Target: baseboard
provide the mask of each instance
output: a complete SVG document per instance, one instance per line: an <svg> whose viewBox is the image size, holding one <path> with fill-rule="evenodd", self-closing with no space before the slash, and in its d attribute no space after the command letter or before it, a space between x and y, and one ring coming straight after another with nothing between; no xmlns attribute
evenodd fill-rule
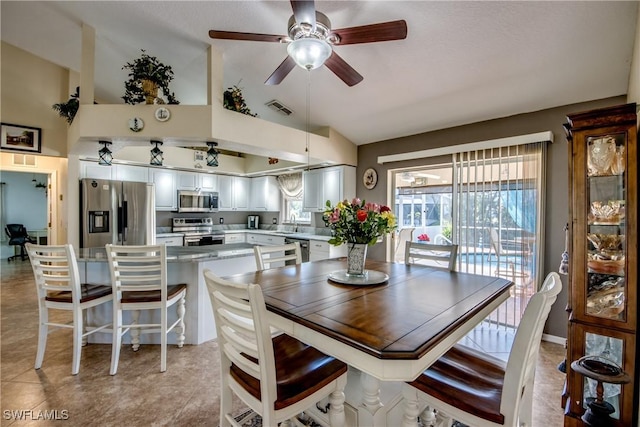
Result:
<svg viewBox="0 0 640 427"><path fill-rule="evenodd" d="M544 341L562 345L566 347L566 343L567 339L563 337L556 336L547 334L543 334L542 336L542 340Z"/></svg>

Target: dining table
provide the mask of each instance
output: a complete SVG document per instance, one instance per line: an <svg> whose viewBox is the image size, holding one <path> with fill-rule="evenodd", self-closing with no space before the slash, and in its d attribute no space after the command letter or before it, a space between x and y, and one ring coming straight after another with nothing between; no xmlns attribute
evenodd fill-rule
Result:
<svg viewBox="0 0 640 427"><path fill-rule="evenodd" d="M350 374L345 392L345 410L348 425L374 426L401 425L403 419L415 419L414 407L402 405L402 383L413 380L482 321L509 297L512 282L504 278L464 273L417 264L404 264L368 259L365 266L367 277L351 277L345 274L346 259L341 258L309 262L225 277L230 282L259 284L263 292L271 325L296 338L348 364ZM321 404L311 414L322 417L326 411Z"/></svg>

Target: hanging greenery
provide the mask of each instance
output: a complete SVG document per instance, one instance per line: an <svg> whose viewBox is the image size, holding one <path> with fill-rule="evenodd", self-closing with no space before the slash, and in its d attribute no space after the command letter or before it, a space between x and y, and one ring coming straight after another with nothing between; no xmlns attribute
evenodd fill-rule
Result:
<svg viewBox="0 0 640 427"><path fill-rule="evenodd" d="M224 108L254 117L257 117L257 114L253 114L247 105L243 97L241 88L235 85L232 87L227 89L224 93L223 100L223 104Z"/></svg>
<svg viewBox="0 0 640 427"><path fill-rule="evenodd" d="M79 85L76 89L75 93L70 95L70 99L66 102L62 103L57 103L52 106L53 109L58 112L61 117L65 118L68 124L72 123L77 112L79 107Z"/></svg>

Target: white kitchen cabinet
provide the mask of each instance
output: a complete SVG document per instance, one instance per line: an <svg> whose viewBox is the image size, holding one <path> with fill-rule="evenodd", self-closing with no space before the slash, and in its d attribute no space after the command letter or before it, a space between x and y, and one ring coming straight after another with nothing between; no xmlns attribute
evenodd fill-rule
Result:
<svg viewBox="0 0 640 427"><path fill-rule="evenodd" d="M255 211L280 211L281 193L276 180L276 177L272 176L264 176L264 177L251 178L251 187L250 210Z"/></svg>
<svg viewBox="0 0 640 427"><path fill-rule="evenodd" d="M346 245L335 246L331 245L326 241L314 240L310 240L309 245L309 260L314 261L326 259L346 256Z"/></svg>
<svg viewBox="0 0 640 427"><path fill-rule="evenodd" d="M222 175L218 177L219 205L219 211L245 211L249 209L250 178L231 176L224 176Z"/></svg>
<svg viewBox="0 0 640 427"><path fill-rule="evenodd" d="M80 161L79 176L81 178L104 179L109 180L113 179L114 167L101 165L94 161L84 161Z"/></svg>
<svg viewBox="0 0 640 427"><path fill-rule="evenodd" d="M175 235L177 236L156 237L156 244L159 245L164 244L167 246L183 246L183 236L181 235Z"/></svg>
<svg viewBox="0 0 640 427"><path fill-rule="evenodd" d="M149 181L153 183L155 187L155 200L156 210L161 211L177 211L177 179L175 171L165 169L149 168Z"/></svg>
<svg viewBox="0 0 640 427"><path fill-rule="evenodd" d="M259 245L283 245L285 242L285 238L281 236L277 236L266 234L251 233L247 233L246 237L247 243Z"/></svg>
<svg viewBox="0 0 640 427"><path fill-rule="evenodd" d="M236 243L244 243L245 241L245 233L226 233L224 242L225 244Z"/></svg>
<svg viewBox="0 0 640 427"><path fill-rule="evenodd" d="M355 167L347 166L334 167L312 170L303 172L303 210L313 212L321 212L325 210L326 202L328 199L334 206L337 202L347 199L352 199L355 195L356 184Z"/></svg>
<svg viewBox="0 0 640 427"><path fill-rule="evenodd" d="M115 176L112 173L113 179L121 181L134 182L149 182L149 168L141 166L128 165L120 164L116 164L112 166Z"/></svg>
<svg viewBox="0 0 640 427"><path fill-rule="evenodd" d="M177 172L177 189L182 190L195 190L216 191L218 190L217 179L217 175L192 172Z"/></svg>

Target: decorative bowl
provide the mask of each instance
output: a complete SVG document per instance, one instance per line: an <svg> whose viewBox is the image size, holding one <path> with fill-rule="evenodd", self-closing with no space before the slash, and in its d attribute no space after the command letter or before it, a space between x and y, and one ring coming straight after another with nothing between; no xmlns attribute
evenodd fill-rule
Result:
<svg viewBox="0 0 640 427"><path fill-rule="evenodd" d="M625 259L625 255L619 255L608 257L601 254L589 254L587 263L590 273L610 274L622 276L624 275Z"/></svg>
<svg viewBox="0 0 640 427"><path fill-rule="evenodd" d="M590 176L595 176L610 174L610 169L616 155L616 147L615 140L611 137L605 137L601 138L595 139L589 141L588 150L588 168Z"/></svg>
<svg viewBox="0 0 640 427"><path fill-rule="evenodd" d="M623 288L615 288L600 292L599 292L587 298L587 312L590 314L595 314L606 317L615 318L624 310L625 304L625 293Z"/></svg>
<svg viewBox="0 0 640 427"><path fill-rule="evenodd" d="M623 245L625 241L625 235L608 234L590 233L587 236L588 239L598 251L602 251L606 253L617 253L623 249Z"/></svg>
<svg viewBox="0 0 640 427"><path fill-rule="evenodd" d="M618 224L624 217L624 204L616 200L612 200L607 203L603 203L600 201L595 201L591 203L591 212L589 216L589 222L592 224Z"/></svg>

